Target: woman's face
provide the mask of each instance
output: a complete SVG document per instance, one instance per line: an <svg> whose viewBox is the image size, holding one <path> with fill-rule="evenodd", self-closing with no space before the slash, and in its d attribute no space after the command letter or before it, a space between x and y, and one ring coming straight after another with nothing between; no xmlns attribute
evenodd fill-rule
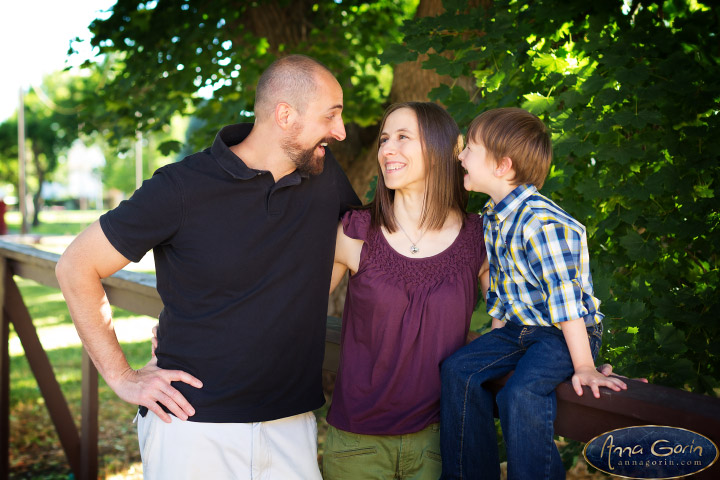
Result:
<svg viewBox="0 0 720 480"><path fill-rule="evenodd" d="M378 152L378 160L385 184L389 189L400 190L414 188L425 189L426 173L421 141L417 119L415 112L408 108L402 108L393 112L387 117L380 136Z"/></svg>

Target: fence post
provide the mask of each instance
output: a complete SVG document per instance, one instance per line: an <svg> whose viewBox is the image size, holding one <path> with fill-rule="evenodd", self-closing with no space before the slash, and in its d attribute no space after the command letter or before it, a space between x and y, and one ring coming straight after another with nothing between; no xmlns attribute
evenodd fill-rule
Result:
<svg viewBox="0 0 720 480"><path fill-rule="evenodd" d="M9 479L9 389L10 385L9 378L9 318L4 314L5 298L5 284L7 263L5 257L0 257L0 479Z"/></svg>
<svg viewBox="0 0 720 480"><path fill-rule="evenodd" d="M81 469L80 480L95 480L98 476L98 372L89 356L84 348L82 350L82 399L81 442Z"/></svg>
<svg viewBox="0 0 720 480"><path fill-rule="evenodd" d="M75 475L79 477L80 471L80 436L65 398L58 383L47 355L38 337L34 324L10 271L6 268L5 281L5 303L4 308L5 314L12 323L21 342L30 367L35 377L58 436L71 468Z"/></svg>

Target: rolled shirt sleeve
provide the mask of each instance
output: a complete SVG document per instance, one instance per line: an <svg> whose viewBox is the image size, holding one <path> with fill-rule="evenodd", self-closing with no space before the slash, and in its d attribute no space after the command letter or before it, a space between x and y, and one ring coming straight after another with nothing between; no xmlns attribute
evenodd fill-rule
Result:
<svg viewBox="0 0 720 480"><path fill-rule="evenodd" d="M587 250L584 232L580 232L560 223L551 223L543 226L526 241L526 250L529 267L535 276L544 293L550 323L555 324L588 316L589 311L584 301L588 295L595 300L591 292L584 292L581 279L584 268L590 268L583 256L587 257Z"/></svg>

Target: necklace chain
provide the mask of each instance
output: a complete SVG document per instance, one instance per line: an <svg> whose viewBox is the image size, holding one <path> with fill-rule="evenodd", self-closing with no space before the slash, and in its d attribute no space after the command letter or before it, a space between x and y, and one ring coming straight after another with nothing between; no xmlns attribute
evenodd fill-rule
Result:
<svg viewBox="0 0 720 480"><path fill-rule="evenodd" d="M419 251L419 247L418 249L417 245L421 240L427 230L422 231L420 236L417 241L413 241L412 239L405 230L400 223L396 221L396 223L400 229L411 243L410 252L413 254L417 254Z"/></svg>

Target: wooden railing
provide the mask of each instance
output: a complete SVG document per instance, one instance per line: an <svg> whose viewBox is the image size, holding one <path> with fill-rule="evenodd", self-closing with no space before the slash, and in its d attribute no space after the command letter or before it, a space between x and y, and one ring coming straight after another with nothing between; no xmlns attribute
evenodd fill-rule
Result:
<svg viewBox="0 0 720 480"><path fill-rule="evenodd" d="M81 426L78 431L60 388L13 276L27 278L47 286L58 287L54 272L59 255L40 251L31 247L0 241L0 283L0 328L0 479L9 478L9 323L13 324L37 381L73 473L77 479L95 479L98 473L98 373L83 350ZM620 392L602 389L601 399L595 399L588 391L581 397L577 397L568 381L557 388L558 414L555 426L558 434L584 443L608 430L635 425L665 425L685 428L702 434L720 446L720 399L655 385L650 385L630 380L628 390ZM111 304L137 313L158 317L162 307L152 275L122 271L103 281ZM336 372L339 360L340 320L329 316L324 368ZM691 478L706 479L720 479L720 462ZM493 383L496 390L504 384L504 379Z"/></svg>

